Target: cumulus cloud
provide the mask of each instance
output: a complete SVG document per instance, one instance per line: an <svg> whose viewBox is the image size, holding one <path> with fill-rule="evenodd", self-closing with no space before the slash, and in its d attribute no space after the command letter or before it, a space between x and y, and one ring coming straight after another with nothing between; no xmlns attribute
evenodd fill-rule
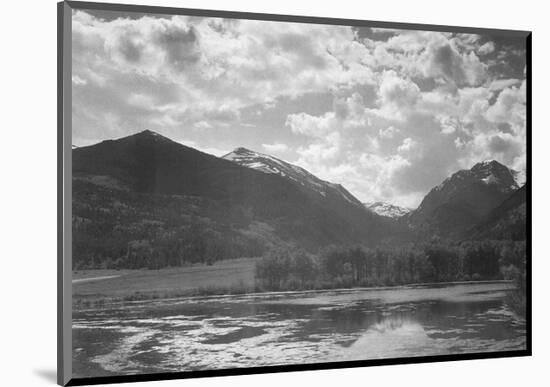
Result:
<svg viewBox="0 0 550 387"><path fill-rule="evenodd" d="M467 168L484 159L495 159L519 170L525 166L525 88L512 81L493 81L481 86L472 87L465 85L458 89L438 88L423 92L413 80L393 70L385 70L378 73L378 88L375 108L367 107L367 103L356 93L349 96L335 95L334 110L315 116L301 113L288 116L287 123L294 133L309 136L310 144L299 149L298 164L326 179L341 182L353 192L364 200L389 200L399 204L414 207L429 190L457 170Z"/></svg>
<svg viewBox="0 0 550 387"><path fill-rule="evenodd" d="M399 70L399 74L414 78L421 78L425 81L432 81L440 85L445 84L449 87L460 87L466 85L472 86L482 84L489 76L489 65L479 59L480 51L479 36L470 34L452 34L440 32L416 31L401 31L385 42L376 42L372 51L377 65L383 68L390 68ZM487 42L482 52L486 53L493 42Z"/></svg>
<svg viewBox="0 0 550 387"><path fill-rule="evenodd" d="M386 114L398 118L402 118L406 115L408 111L414 107L420 96L420 89L415 83L407 79L404 79L398 76L395 71L391 70L382 72L379 90L380 103Z"/></svg>
<svg viewBox="0 0 550 387"><path fill-rule="evenodd" d="M351 27L327 27L322 25L287 23L283 27L281 23L246 20L234 20L175 16L168 18L142 17L135 20L123 16L108 21L94 17L82 10L73 13L73 74L76 84L90 83L91 87L80 90L75 96L75 118L83 129L89 131L101 126L102 122L90 123L77 105L85 105L92 110L100 99L114 102L113 108L122 111L134 108L134 119L124 116L118 117L129 126L150 125L164 131L189 126L205 120L215 127L222 122L235 121L241 109L257 104L272 105L279 97L297 97L309 92L327 92L334 88L371 82L372 72L368 65L370 54L366 47L355 39L355 33ZM122 94L138 96L148 103L136 106L135 99L120 98ZM139 83L155 83L154 88L140 87ZM166 95L173 98L158 98Z"/></svg>
<svg viewBox="0 0 550 387"><path fill-rule="evenodd" d="M72 77L72 81L73 85L79 86L80 85L86 85L87 83L87 81L83 79L76 75L73 75Z"/></svg>
<svg viewBox="0 0 550 387"><path fill-rule="evenodd" d="M388 126L390 127L380 129L379 132L379 137L383 139L391 139L399 133L399 132L400 131L392 126Z"/></svg>
<svg viewBox="0 0 550 387"><path fill-rule="evenodd" d="M289 148L286 144L280 143L275 143L271 144L262 144L262 146L267 152L276 153L282 153L286 152L290 149Z"/></svg>
<svg viewBox="0 0 550 387"><path fill-rule="evenodd" d="M495 51L495 44L491 41L489 41L479 47L477 51L480 55L487 55Z"/></svg>
<svg viewBox="0 0 550 387"><path fill-rule="evenodd" d="M492 91L498 91L518 84L521 83L521 80L515 79L498 79L494 80L490 83L489 88Z"/></svg>
<svg viewBox="0 0 550 387"><path fill-rule="evenodd" d="M451 41L443 43L432 42L429 46L422 58L425 63L424 71L424 75L428 77L442 77L445 81L461 85L476 85L480 83L485 79L486 73L486 66L479 59L473 51L461 54L453 43Z"/></svg>
<svg viewBox="0 0 550 387"><path fill-rule="evenodd" d="M334 129L334 126L338 125L339 121L335 112L328 112L322 116L313 116L305 113L291 114L287 117L286 125L290 127L293 133L314 137L324 138L330 131Z"/></svg>
<svg viewBox="0 0 550 387"><path fill-rule="evenodd" d="M520 87L508 87L502 90L498 96L496 102L487 109L486 115L489 120L496 123L506 123L512 126L516 132L524 130L526 115L526 109L525 104L526 100L525 83L524 81Z"/></svg>
<svg viewBox="0 0 550 387"><path fill-rule="evenodd" d="M395 104L397 107L410 106L414 105L420 94L419 87L413 82L401 78L393 71L388 71L383 73L379 91L382 104Z"/></svg>

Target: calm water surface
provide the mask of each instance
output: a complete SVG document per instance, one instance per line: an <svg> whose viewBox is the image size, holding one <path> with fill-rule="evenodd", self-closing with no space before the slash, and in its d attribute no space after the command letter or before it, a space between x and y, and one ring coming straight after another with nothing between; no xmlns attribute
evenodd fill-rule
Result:
<svg viewBox="0 0 550 387"><path fill-rule="evenodd" d="M292 293L147 301L73 312L73 373L75 377L98 376L274 365L480 352L524 349L526 341L525 323L508 310L503 301L510 285L502 283L480 283L438 286L420 286L382 289Z"/></svg>

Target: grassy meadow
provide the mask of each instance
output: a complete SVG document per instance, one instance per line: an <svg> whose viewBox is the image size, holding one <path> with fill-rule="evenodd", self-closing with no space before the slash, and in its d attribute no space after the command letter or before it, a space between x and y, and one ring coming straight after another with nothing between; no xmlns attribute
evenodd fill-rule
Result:
<svg viewBox="0 0 550 387"><path fill-rule="evenodd" d="M132 301L136 300L225 293L241 293L253 290L255 283L255 266L256 258L240 258L215 262L213 265L199 264L173 268L164 268L157 270L82 270L73 272L73 304L77 307L85 307L111 301ZM110 278L94 280L94 278L113 276Z"/></svg>

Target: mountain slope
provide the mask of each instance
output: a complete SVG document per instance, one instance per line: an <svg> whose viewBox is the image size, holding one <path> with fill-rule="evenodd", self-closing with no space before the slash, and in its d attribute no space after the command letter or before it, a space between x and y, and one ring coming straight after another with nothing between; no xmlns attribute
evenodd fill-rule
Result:
<svg viewBox="0 0 550 387"><path fill-rule="evenodd" d="M278 174L267 173L239 165L235 162L209 155L182 145L149 130L120 139L105 141L98 144L73 150L73 174L76 179L83 179L105 186L106 181L113 188L120 187L143 195L144 200L155 201L159 196L173 195L200 198L198 215L203 216L212 207L228 209L222 214L218 211L209 217L212 223L231 225L231 213L246 213L250 222L262 222L268 224L280 238L313 249L332 243L374 244L388 233L387 226L381 218L366 211L357 211L357 206L349 200L329 200L328 190L326 196L316 193Z"/></svg>
<svg viewBox="0 0 550 387"><path fill-rule="evenodd" d="M300 167L271 156L240 147L222 157L223 158L234 162L242 166L257 170L265 173L278 175L291 180L310 190L315 192L324 197L330 196L343 199L354 205L361 206L361 202L346 190L343 186L325 181L320 179L306 170Z"/></svg>
<svg viewBox="0 0 550 387"><path fill-rule="evenodd" d="M513 192L519 188L516 178L519 174L494 160L478 163L469 170L462 170L455 173L429 192L418 207L407 216L407 220L410 225L429 234L446 235L451 235L465 231L483 219L490 211L496 207Z"/></svg>
<svg viewBox="0 0 550 387"><path fill-rule="evenodd" d="M489 212L485 219L469 230L465 234L465 239L475 239L479 240L483 239L506 240L525 240L527 231L526 214L527 187L525 185L514 192L498 206Z"/></svg>

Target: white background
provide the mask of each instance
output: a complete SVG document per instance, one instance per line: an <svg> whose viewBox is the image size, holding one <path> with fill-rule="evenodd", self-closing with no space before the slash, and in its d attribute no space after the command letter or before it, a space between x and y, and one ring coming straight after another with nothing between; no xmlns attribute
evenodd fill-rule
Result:
<svg viewBox="0 0 550 387"><path fill-rule="evenodd" d="M4 386L37 386L54 384L56 361L56 4L54 0L12 1L2 3L1 38L1 103L0 124L1 206L0 281L2 302L0 349L1 359L0 384ZM550 42L549 14L544 1L515 1L462 0L458 1L398 0L373 1L341 0L328 2L297 0L280 0L263 2L250 0L184 0L135 0L140 4L360 19L529 30L533 30L533 227L534 233L533 274L533 357L369 368L156 382L151 382L146 386L190 386L213 387L230 385L267 387L284 385L335 386L377 385L436 386L495 385L499 386L548 385L550 364L549 311L550 257L546 248L549 190L547 166L550 140L547 121L550 104L548 95L550 67L548 49Z"/></svg>

